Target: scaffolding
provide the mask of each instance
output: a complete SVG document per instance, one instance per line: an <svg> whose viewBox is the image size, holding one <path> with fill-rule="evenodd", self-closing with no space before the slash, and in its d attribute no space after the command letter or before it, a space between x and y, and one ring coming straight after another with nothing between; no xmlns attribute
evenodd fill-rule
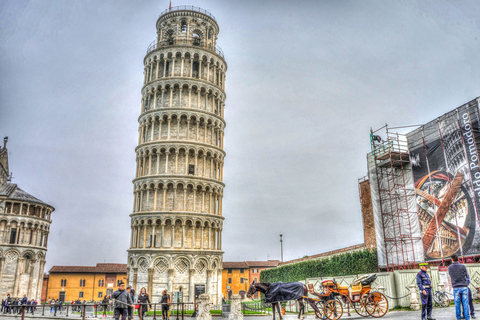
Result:
<svg viewBox="0 0 480 320"><path fill-rule="evenodd" d="M371 130L370 138L372 149L371 155L373 159L377 193L377 200L380 217L381 226L380 230L383 241L386 269L389 270L414 268L419 261L415 243L422 240L420 236L415 230L419 221L413 221L417 214L415 192L406 136L395 132L390 132L386 124L385 126L375 131ZM374 134L384 128L386 132L385 140Z"/></svg>

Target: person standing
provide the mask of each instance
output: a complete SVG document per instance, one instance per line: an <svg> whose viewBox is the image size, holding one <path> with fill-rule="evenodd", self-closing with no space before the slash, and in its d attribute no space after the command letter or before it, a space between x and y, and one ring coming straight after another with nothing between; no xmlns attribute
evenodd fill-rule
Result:
<svg viewBox="0 0 480 320"><path fill-rule="evenodd" d="M145 318L145 315L148 310L148 305L151 304L148 293L146 292L146 288L144 287L142 287L138 296L138 298L137 302L140 304L139 309L139 315L141 314L140 320Z"/></svg>
<svg viewBox="0 0 480 320"><path fill-rule="evenodd" d="M130 294L132 301L135 301L135 290L129 285L126 290ZM128 319L131 320L133 319L133 312L134 308L130 306L128 308Z"/></svg>
<svg viewBox="0 0 480 320"><path fill-rule="evenodd" d="M458 256L454 254L451 257L453 263L449 266L448 271L451 279L453 290L454 298L456 313L456 317L458 320L462 319L461 316L461 310L463 305L463 314L466 320L470 320L470 314L468 296L468 288L469 276L466 267L458 262Z"/></svg>
<svg viewBox="0 0 480 320"><path fill-rule="evenodd" d="M124 320L128 317L127 310L127 306L132 306L133 308L133 302L130 295L125 289L125 284L122 282L120 282L118 288L119 286L118 290L114 292L111 296L112 299L115 299L115 307L114 312L115 316L115 320L119 320L120 316L122 317L122 320Z"/></svg>
<svg viewBox="0 0 480 320"><path fill-rule="evenodd" d="M417 275L417 285L419 289L421 298L422 308L422 312L421 314L422 320L436 320L431 317L432 313L432 299L431 284L431 280L427 272L427 268L428 264L426 263L420 263L419 265L421 270Z"/></svg>
<svg viewBox="0 0 480 320"><path fill-rule="evenodd" d="M167 290L163 290L162 295L161 301L160 302L162 305L162 319L164 320L168 320L169 318L170 297L170 295L168 295Z"/></svg>
<svg viewBox="0 0 480 320"><path fill-rule="evenodd" d="M29 311L27 306L29 301L25 294L24 294L22 299L20 301L20 305L23 307L20 307L24 309L25 309L25 313L27 313ZM20 312L22 312L22 311L20 308Z"/></svg>

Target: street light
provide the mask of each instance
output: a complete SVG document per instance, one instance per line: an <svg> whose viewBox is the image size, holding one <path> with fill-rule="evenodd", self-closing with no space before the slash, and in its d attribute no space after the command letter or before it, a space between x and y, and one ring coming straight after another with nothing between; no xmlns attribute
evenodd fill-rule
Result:
<svg viewBox="0 0 480 320"><path fill-rule="evenodd" d="M281 260L283 263L283 245L282 234L280 234L280 238L281 252Z"/></svg>

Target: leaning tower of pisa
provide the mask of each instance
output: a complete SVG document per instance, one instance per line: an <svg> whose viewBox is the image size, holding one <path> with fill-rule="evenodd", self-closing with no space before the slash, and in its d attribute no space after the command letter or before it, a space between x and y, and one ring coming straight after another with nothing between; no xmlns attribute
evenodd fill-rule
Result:
<svg viewBox="0 0 480 320"><path fill-rule="evenodd" d="M157 302L163 289L167 289L173 298L188 302L201 293L209 294L213 302L218 302L221 297L221 273L223 252L221 246L223 218L222 214L223 180L223 161L226 154L223 150L225 91L225 74L227 67L222 51L216 44L219 27L213 15L201 8L181 6L169 9L162 13L156 23L157 37L148 48L144 61L144 80L139 121L139 140L136 149L136 173L134 181L134 203L131 218L131 240L128 252L128 281L137 291L144 286Z"/></svg>

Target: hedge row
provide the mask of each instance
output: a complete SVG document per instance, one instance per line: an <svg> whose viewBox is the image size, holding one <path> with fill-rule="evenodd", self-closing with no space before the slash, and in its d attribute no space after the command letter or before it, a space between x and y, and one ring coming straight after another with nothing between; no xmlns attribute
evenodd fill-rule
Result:
<svg viewBox="0 0 480 320"><path fill-rule="evenodd" d="M260 275L260 282L272 283L275 282L286 282L301 281L308 278L327 277L351 275L373 273L378 271L377 254L376 250L364 250L355 252L342 254L329 258L305 261L270 269L262 271Z"/></svg>

